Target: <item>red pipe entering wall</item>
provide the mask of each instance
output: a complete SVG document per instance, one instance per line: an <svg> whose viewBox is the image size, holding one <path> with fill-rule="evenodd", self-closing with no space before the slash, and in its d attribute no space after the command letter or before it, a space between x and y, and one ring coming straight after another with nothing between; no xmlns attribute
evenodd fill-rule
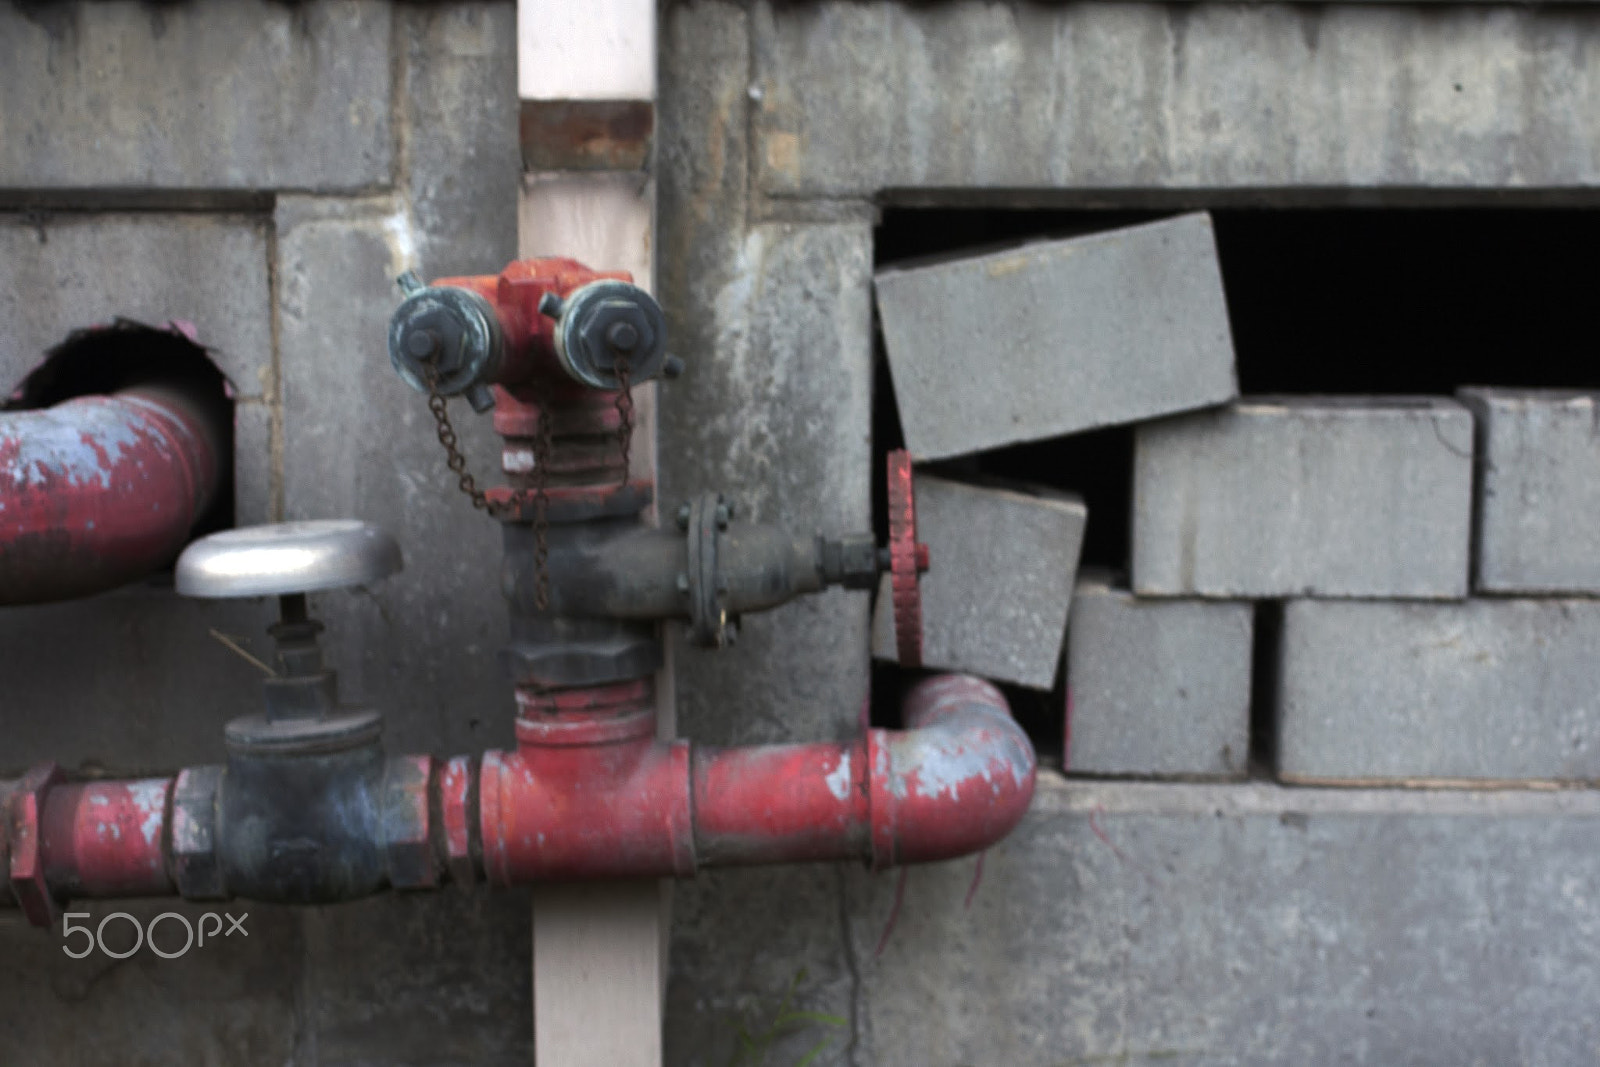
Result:
<svg viewBox="0 0 1600 1067"><path fill-rule="evenodd" d="M215 496L224 464L224 436L203 402L176 387L144 386L105 396L85 396L44 409L0 412L0 605L34 603L83 596L124 585L169 563L186 543L189 533Z"/></svg>

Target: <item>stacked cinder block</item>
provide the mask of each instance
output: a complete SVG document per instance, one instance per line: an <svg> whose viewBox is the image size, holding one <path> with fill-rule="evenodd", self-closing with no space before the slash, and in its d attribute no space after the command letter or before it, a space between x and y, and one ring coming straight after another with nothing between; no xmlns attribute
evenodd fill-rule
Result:
<svg viewBox="0 0 1600 1067"><path fill-rule="evenodd" d="M1209 216L1196 214L1117 231L883 271L875 279L879 314L907 444L918 462L972 456L990 449L1209 408L1237 397L1230 329ZM1101 576L1075 580L1086 513L1080 500L959 483L920 471L916 480L920 539L930 544L933 568L924 579L924 661L930 667L966 670L1036 689L1051 689L1064 654L1070 708L1068 768L1089 773L1188 776L1242 774L1248 757L1252 611L1248 604L1186 599L1147 600ZM880 596L874 630L875 654L894 657L893 621L886 593Z"/></svg>
<svg viewBox="0 0 1600 1067"><path fill-rule="evenodd" d="M1459 397L1475 415L1477 482L1473 518L1472 597L1453 604L1297 601L1285 606L1279 678L1279 768L1286 778L1314 780L1600 780L1600 600L1600 465L1596 396L1582 393L1499 389L1463 389Z"/></svg>
<svg viewBox="0 0 1600 1067"><path fill-rule="evenodd" d="M1262 695L1275 717L1275 769L1286 780L1327 782L1592 780L1600 777L1600 694L1594 653L1600 626L1600 519L1600 436L1592 394L1465 388L1457 401L1441 398L1255 398L1221 410L1143 425L1136 434L1132 570L1134 591L1141 595L1282 601L1281 625L1264 666L1272 683Z"/></svg>

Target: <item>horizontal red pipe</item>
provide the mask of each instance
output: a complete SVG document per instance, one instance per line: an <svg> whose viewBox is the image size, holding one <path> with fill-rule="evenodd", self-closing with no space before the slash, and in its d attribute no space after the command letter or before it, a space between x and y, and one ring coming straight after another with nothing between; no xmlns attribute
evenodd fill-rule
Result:
<svg viewBox="0 0 1600 1067"><path fill-rule="evenodd" d="M526 735L516 754L487 753L482 772L481 828L488 879L497 884L556 878L683 876L701 866L862 859L876 868L945 859L983 849L1008 834L1025 813L1035 785L1036 761L1031 745L996 687L975 678L950 674L921 682L906 698L904 731L871 730L857 742L763 746L697 752L690 761L684 743L666 745L642 735L577 748L550 746Z"/></svg>
<svg viewBox="0 0 1600 1067"><path fill-rule="evenodd" d="M106 781L62 784L49 789L44 808L42 842L45 877L57 896L93 898L163 896L176 891L165 862L166 824L173 778L160 778L130 781Z"/></svg>
<svg viewBox="0 0 1600 1067"><path fill-rule="evenodd" d="M638 683L538 697L519 694L518 750L485 753L477 770L477 804L473 804L473 759L462 757L428 778L427 827L419 839L433 842L435 869L471 881L476 860L472 829L479 831L482 872L491 884L508 885L550 880L691 875L702 867L859 859L877 868L945 859L986 848L1003 838L1022 819L1032 795L1036 770L1033 749L996 688L975 678L951 675L920 682L904 701L905 731L871 730L857 741L692 751L689 743L656 741L649 685ZM160 896L175 892L169 858L173 779L65 783L37 773L38 803L4 803L21 786L0 781L0 861L13 842L35 841L50 897ZM7 903L5 880L0 878L0 903Z"/></svg>
<svg viewBox="0 0 1600 1067"><path fill-rule="evenodd" d="M87 595L124 585L169 563L184 546L190 531L214 499L225 461L222 435L201 404L178 388L152 386L131 389L109 396L85 396L46 409L0 412L0 604L35 603Z"/></svg>

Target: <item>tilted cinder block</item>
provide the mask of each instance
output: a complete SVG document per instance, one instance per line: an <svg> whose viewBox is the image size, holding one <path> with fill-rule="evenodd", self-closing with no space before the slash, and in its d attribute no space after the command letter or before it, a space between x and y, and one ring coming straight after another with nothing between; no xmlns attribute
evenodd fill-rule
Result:
<svg viewBox="0 0 1600 1067"><path fill-rule="evenodd" d="M1067 770L1095 774L1226 776L1244 774L1248 760L1254 606L1248 603L1200 600L1140 599L1097 576L1080 579L1075 592L1067 638Z"/></svg>
<svg viewBox="0 0 1600 1067"><path fill-rule="evenodd" d="M924 666L962 671L1038 689L1053 687L1088 513L1080 499L1065 494L972 486L920 473L915 478L918 540L929 545L931 568L921 579ZM873 652L878 658L896 659L893 613L886 575L879 591L873 622Z"/></svg>
<svg viewBox="0 0 1600 1067"><path fill-rule="evenodd" d="M1600 686L1596 685L1596 649L1600 649L1600 599L1479 599L1453 604L1370 601L1292 601L1285 606L1278 683L1278 768L1285 777L1305 779L1492 779L1589 780L1600 778Z"/></svg>
<svg viewBox="0 0 1600 1067"><path fill-rule="evenodd" d="M1458 395L1475 411L1480 468L1476 516L1477 530L1473 585L1480 591L1500 593L1600 593L1600 407L1595 393L1541 390L1463 389Z"/></svg>
<svg viewBox="0 0 1600 1067"><path fill-rule="evenodd" d="M1141 595L1265 598L1288 596L1462 598L1468 591L1473 449L1472 415L1449 399L1388 397L1248 398L1224 410L1151 423L1136 428L1132 568L1133 591Z"/></svg>
<svg viewBox="0 0 1600 1067"><path fill-rule="evenodd" d="M1031 244L991 254L881 271L875 278L877 304L907 446L919 460L948 457L1219 404L1237 396L1231 336L1210 218L1202 213L1090 236Z"/></svg>

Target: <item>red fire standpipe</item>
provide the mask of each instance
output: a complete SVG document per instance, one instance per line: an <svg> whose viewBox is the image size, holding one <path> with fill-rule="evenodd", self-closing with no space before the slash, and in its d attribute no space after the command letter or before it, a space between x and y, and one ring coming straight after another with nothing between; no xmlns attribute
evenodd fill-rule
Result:
<svg viewBox="0 0 1600 1067"><path fill-rule="evenodd" d="M118 587L172 562L215 496L225 459L222 433L212 422L205 405L179 388L153 385L129 389L110 396L85 396L46 409L0 412L0 605L35 603L87 595Z"/></svg>

